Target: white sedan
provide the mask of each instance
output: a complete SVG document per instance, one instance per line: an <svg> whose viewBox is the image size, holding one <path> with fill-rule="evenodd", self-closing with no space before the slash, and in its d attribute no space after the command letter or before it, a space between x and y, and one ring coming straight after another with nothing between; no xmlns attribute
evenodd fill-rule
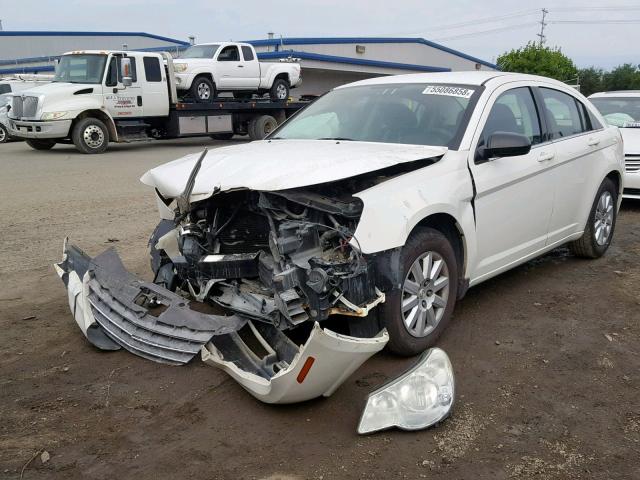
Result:
<svg viewBox="0 0 640 480"><path fill-rule="evenodd" d="M78 324L91 343L105 349L123 348L156 361L184 364L200 351L204 361L225 369L251 393L266 402L288 402L329 394L361 363L386 344L397 354L413 355L431 347L450 321L456 300L470 287L566 243L577 256L595 258L604 255L612 241L623 185L623 148L619 129L609 126L587 98L562 83L547 78L498 72L458 72L374 78L336 88L287 121L265 140L190 155L148 171L140 180L155 191L162 220L149 241L155 282L145 282L126 272L113 250L91 259L76 247L67 246L58 270L69 291L69 303Z"/></svg>
<svg viewBox="0 0 640 480"><path fill-rule="evenodd" d="M636 91L612 91L592 94L589 98L610 125L619 127L624 141L625 161L625 169L623 197L627 198L640 199L640 92Z"/></svg>

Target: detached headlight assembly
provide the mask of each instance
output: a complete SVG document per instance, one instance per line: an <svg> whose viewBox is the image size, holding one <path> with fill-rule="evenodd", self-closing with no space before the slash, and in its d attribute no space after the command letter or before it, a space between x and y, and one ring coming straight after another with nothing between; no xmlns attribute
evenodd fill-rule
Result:
<svg viewBox="0 0 640 480"><path fill-rule="evenodd" d="M177 63L175 64L174 65L174 71L177 73L182 73L186 71L187 69L187 64L181 63Z"/></svg>
<svg viewBox="0 0 640 480"><path fill-rule="evenodd" d="M49 112L43 113L41 118L43 121L54 120L58 120L63 118L69 113L66 111L60 111L56 112Z"/></svg>
<svg viewBox="0 0 640 480"><path fill-rule="evenodd" d="M416 365L400 376L370 394L360 420L357 430L359 434L366 434L393 427L397 427L404 430L416 430L426 428L445 419L449 414L454 402L454 378L452 366L446 353L438 348L432 348L424 353Z"/></svg>

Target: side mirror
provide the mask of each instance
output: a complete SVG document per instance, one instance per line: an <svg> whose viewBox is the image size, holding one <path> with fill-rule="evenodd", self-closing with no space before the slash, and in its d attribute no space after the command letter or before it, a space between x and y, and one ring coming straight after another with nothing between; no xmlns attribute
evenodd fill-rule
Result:
<svg viewBox="0 0 640 480"><path fill-rule="evenodd" d="M521 134L499 131L490 135L485 146L479 148L478 154L482 160L488 160L495 157L506 157L526 155L531 149L531 140L526 136Z"/></svg>
<svg viewBox="0 0 640 480"><path fill-rule="evenodd" d="M126 87L132 86L131 62L131 58L126 58L121 58L120 67L120 76L122 79L122 84Z"/></svg>

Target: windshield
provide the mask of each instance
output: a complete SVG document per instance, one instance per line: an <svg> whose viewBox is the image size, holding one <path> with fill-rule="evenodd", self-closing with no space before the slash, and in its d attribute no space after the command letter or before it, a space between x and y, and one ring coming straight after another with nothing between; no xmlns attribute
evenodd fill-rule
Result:
<svg viewBox="0 0 640 480"><path fill-rule="evenodd" d="M186 59L193 58L205 58L212 59L219 46L218 44L212 44L210 45L200 45L192 46L188 48L178 58Z"/></svg>
<svg viewBox="0 0 640 480"><path fill-rule="evenodd" d="M452 143L461 127L463 115L469 106L471 96L474 92L473 88L452 85L404 84L385 84L348 87L335 90L320 98L285 124L274 135L271 139L296 139L345 140L439 146L448 146Z"/></svg>
<svg viewBox="0 0 640 480"><path fill-rule="evenodd" d="M99 84L102 80L107 56L99 54L75 54L73 55L63 55L60 59L53 82L61 82Z"/></svg>
<svg viewBox="0 0 640 480"><path fill-rule="evenodd" d="M636 127L640 127L640 97L636 98L630 97L625 98L621 97L616 98L610 97L605 98L592 98L590 99L606 120L608 124L619 127L625 128Z"/></svg>

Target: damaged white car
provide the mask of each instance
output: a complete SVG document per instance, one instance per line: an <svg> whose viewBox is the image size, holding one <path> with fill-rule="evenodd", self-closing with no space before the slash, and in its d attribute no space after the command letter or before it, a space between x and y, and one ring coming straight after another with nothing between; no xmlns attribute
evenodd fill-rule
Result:
<svg viewBox="0 0 640 480"><path fill-rule="evenodd" d="M102 350L122 348L153 360L178 364L187 362L199 353L205 361L223 368L261 401L286 403L330 394L363 362L386 345L401 355L414 355L432 346L451 318L455 302L472 286L566 242L578 256L600 257L611 244L622 188L623 154L619 131L608 126L589 101L565 84L541 77L493 72L459 72L375 78L337 88L290 119L265 140L188 156L150 170L140 180L154 189L162 220L149 241L154 282L145 282L127 273L113 249L91 259L74 246L65 246L64 259L56 266L68 289L70 306L78 324L91 342ZM428 389L441 405L451 405L452 374L445 374Z"/></svg>

